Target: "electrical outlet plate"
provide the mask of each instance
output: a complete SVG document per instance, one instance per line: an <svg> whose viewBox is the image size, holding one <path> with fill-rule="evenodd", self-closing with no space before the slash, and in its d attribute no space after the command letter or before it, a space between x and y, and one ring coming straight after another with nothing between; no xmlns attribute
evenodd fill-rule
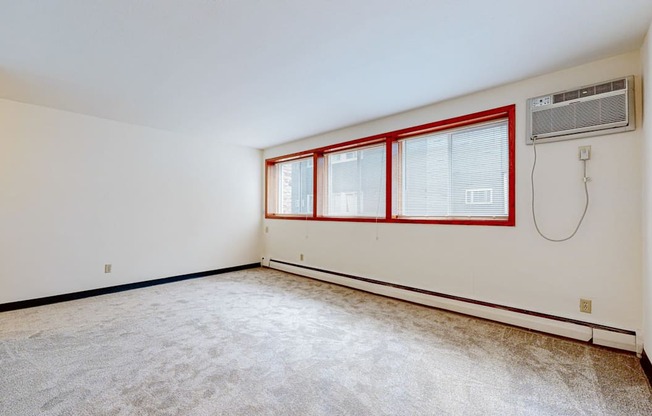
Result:
<svg viewBox="0 0 652 416"><path fill-rule="evenodd" d="M112 265L110 264L105 264L104 267L104 273L111 273L112 269Z"/></svg>
<svg viewBox="0 0 652 416"><path fill-rule="evenodd" d="M304 254L300 254L300 260L303 261L304 259Z"/></svg>
<svg viewBox="0 0 652 416"><path fill-rule="evenodd" d="M592 301L588 299L580 299L580 312L587 313L592 313Z"/></svg>
<svg viewBox="0 0 652 416"><path fill-rule="evenodd" d="M590 160L591 156L591 146L580 146L579 149L579 160Z"/></svg>

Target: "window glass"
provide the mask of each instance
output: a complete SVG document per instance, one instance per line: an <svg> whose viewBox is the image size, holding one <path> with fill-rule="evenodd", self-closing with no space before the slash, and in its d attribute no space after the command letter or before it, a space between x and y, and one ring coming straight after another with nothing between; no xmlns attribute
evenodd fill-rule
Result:
<svg viewBox="0 0 652 416"><path fill-rule="evenodd" d="M503 217L508 215L508 181L509 161L507 120L488 124L411 138L400 141L402 172L401 191L402 195L399 216L412 217Z"/></svg>
<svg viewBox="0 0 652 416"><path fill-rule="evenodd" d="M281 214L311 214L313 209L313 159L313 157L279 163L276 165L278 181L278 193L277 197L278 205L276 213Z"/></svg>
<svg viewBox="0 0 652 416"><path fill-rule="evenodd" d="M385 191L386 175L385 148L384 144L365 148L332 153L326 155L327 176L326 215L331 216L352 216L385 217Z"/></svg>

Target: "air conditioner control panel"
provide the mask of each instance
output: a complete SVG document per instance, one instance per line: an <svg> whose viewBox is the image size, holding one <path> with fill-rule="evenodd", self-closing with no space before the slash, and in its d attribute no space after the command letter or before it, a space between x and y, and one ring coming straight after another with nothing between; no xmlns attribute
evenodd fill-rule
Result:
<svg viewBox="0 0 652 416"><path fill-rule="evenodd" d="M552 102L552 96L550 95L546 95L548 96L539 97L532 99L531 103L531 107L533 108L550 105Z"/></svg>

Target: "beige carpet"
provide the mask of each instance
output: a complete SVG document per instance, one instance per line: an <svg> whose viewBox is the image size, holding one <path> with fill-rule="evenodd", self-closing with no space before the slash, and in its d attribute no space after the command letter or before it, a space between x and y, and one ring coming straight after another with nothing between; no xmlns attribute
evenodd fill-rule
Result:
<svg viewBox="0 0 652 416"><path fill-rule="evenodd" d="M0 415L456 415L652 415L652 394L636 357L477 319L392 300L267 269L254 269L36 308L0 313Z"/></svg>

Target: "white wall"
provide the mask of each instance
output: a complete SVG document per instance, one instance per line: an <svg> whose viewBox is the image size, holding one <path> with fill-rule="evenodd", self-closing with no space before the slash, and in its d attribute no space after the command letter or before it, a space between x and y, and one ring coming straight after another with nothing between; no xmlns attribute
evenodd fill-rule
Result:
<svg viewBox="0 0 652 416"><path fill-rule="evenodd" d="M641 51L643 66L643 77L644 103L648 103L643 109L644 152L643 150L645 169L643 195L643 217L644 225L643 230L644 250L643 263L644 267L643 274L643 295L644 317L643 321L644 329L644 343L648 357L652 351L652 254L650 250L652 246L652 38L652 25L651 25Z"/></svg>
<svg viewBox="0 0 652 416"><path fill-rule="evenodd" d="M261 151L190 139L151 129L0 99L0 303L9 302L253 263L260 260L260 173ZM114 265L112 274L103 274L105 262Z"/></svg>
<svg viewBox="0 0 652 416"><path fill-rule="evenodd" d="M552 236L561 237L571 232L583 208L584 200L580 163L577 156L578 146L592 145L593 155L589 165L591 202L585 222L575 238L565 243L552 243L539 238L534 228L530 211L530 174L533 147L525 145L525 100L530 97L622 76L637 75L636 82L640 82L640 54L634 52L627 54L485 91L356 126L268 149L263 154L267 158L510 104L517 104L516 183L516 227L390 224L264 220L269 229L264 238L264 257L300 263L299 253L306 255L303 264L490 302L628 329L640 329L642 317L641 286L641 170L642 130L618 134L539 145L537 208L541 227ZM579 312L579 297L593 299L593 312L590 316Z"/></svg>

